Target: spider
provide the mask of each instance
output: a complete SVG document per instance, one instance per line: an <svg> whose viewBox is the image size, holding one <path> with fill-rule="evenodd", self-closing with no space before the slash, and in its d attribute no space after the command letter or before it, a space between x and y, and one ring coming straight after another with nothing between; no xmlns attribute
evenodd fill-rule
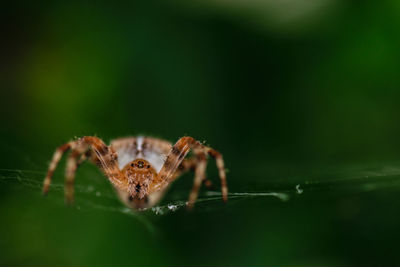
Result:
<svg viewBox="0 0 400 267"><path fill-rule="evenodd" d="M198 196L199 189L202 183L210 184L205 175L208 154L215 159L221 183L222 197L226 203L228 192L223 157L219 152L203 144L191 137L182 137L173 146L170 142L160 139L142 136L119 138L112 141L108 147L99 137L85 136L73 141L69 142L60 146L55 151L46 176L44 180L43 195L48 194L53 174L63 154L69 150L71 150L67 160L65 176L65 199L67 204L72 204L74 196L74 183L76 170L81 163L87 159L96 164L109 179L122 202L133 209L142 210L153 206L159 202L170 184L186 171L195 170L195 175L193 187L189 195L188 208L192 208ZM185 158L191 148L193 152L193 157Z"/></svg>

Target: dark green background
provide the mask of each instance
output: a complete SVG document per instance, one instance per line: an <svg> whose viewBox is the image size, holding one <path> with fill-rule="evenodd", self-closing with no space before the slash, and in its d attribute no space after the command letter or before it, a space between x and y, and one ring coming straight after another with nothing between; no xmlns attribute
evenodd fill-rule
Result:
<svg viewBox="0 0 400 267"><path fill-rule="evenodd" d="M398 249L399 231L400 126L399 115L400 4L396 1L289 0L285 1L143 1L127 3L106 3L101 1L53 3L39 2L6 4L1 7L0 82L1 161L0 168L0 266L138 266L144 264L162 266L208 265L213 266L392 266L400 264ZM285 202L273 197L233 198L225 205L218 200L201 202L191 213L183 209L164 215L157 215L150 211L135 215L124 214L107 181L95 167L85 163L77 173L77 187L93 186L108 198L100 198L78 189L75 207L64 207L62 193L63 163L55 174L55 185L48 198L42 198L39 186L54 149L59 145L77 136L97 135L107 142L113 138L139 134L158 136L174 142L185 134L203 140L223 153L227 165L230 192L286 192L291 198ZM164 202L187 199L193 175L188 173L174 185ZM216 168L210 163L209 177L218 185ZM302 194L296 194L296 184L304 190Z"/></svg>

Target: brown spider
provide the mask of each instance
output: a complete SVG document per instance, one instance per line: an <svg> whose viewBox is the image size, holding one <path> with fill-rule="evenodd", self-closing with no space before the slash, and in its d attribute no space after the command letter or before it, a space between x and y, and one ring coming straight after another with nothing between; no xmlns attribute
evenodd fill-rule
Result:
<svg viewBox="0 0 400 267"><path fill-rule="evenodd" d="M143 209L154 206L164 194L169 184L175 180L184 172L191 169L195 170L194 184L189 196L188 207L192 207L197 198L199 189L202 182L206 182L205 173L208 155L215 158L221 182L223 200L227 201L228 192L223 158L219 152L209 147L203 145L192 137L181 137L174 146L169 142L164 140L142 136L121 138L113 140L109 146L105 145L103 141L96 137L86 136L74 141L69 142L57 148L54 154L44 181L43 193L47 194L56 167L64 152L71 150L66 166L65 197L67 203L73 203L75 173L79 164L88 159L98 166L108 178L116 190L122 202L135 209ZM191 148L195 156L184 159Z"/></svg>

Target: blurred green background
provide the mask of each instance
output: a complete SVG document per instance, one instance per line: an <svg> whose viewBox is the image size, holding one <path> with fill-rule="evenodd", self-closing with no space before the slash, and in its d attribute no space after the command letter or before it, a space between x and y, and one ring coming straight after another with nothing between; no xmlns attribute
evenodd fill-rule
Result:
<svg viewBox="0 0 400 267"><path fill-rule="evenodd" d="M241 1L206 0L202 1L132 1L128 4L97 1L77 2L20 2L2 4L0 16L2 31L0 47L0 143L0 266L6 266L200 266L395 266L400 264L400 257L397 251L399 239L400 177L400 89L399 61L400 57L400 1L289 0ZM59 145L77 136L97 135L107 142L113 138L138 134L157 136L174 142L185 134L203 140L223 153L227 167L229 192L279 192L289 195L288 202L272 197L233 197L225 206L219 199L200 202L192 212L182 209L162 215L150 211L137 214L126 212L114 195L109 183L94 166L84 163L78 172L76 202L74 207L64 207L62 189L64 164L60 165L54 179L55 185L47 198L42 198L40 185L54 149ZM173 185L163 204L186 200L194 174L186 174ZM215 165L210 163L208 176L219 187Z"/></svg>

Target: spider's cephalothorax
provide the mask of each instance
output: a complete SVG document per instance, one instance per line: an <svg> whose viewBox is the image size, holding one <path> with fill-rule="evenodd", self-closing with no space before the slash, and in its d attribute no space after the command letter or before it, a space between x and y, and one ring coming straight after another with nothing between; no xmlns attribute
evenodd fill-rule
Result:
<svg viewBox="0 0 400 267"><path fill-rule="evenodd" d="M128 192L132 199L136 197L140 199L144 198L147 194L150 184L154 179L157 175L157 174L153 167L146 160L142 159L137 159L126 165L122 171L122 172L128 180Z"/></svg>
<svg viewBox="0 0 400 267"><path fill-rule="evenodd" d="M200 143L191 137L183 137L174 145L164 140L147 137L130 137L113 140L109 146L105 145L102 140L96 137L86 136L60 146L55 152L45 179L43 191L46 195L48 191L54 171L63 153L71 149L67 162L66 171L66 185L65 190L66 200L69 204L73 200L75 172L80 163L87 159L97 164L114 186L121 200L132 208L141 209L153 206L158 202L165 192L169 184L186 171L191 169L195 170L194 184L188 202L190 208L197 199L199 189L202 183L206 181L205 173L208 155L215 157L221 182L223 201L227 200L227 190L225 170L222 155L217 151ZM194 156L187 159L185 157L191 148Z"/></svg>

